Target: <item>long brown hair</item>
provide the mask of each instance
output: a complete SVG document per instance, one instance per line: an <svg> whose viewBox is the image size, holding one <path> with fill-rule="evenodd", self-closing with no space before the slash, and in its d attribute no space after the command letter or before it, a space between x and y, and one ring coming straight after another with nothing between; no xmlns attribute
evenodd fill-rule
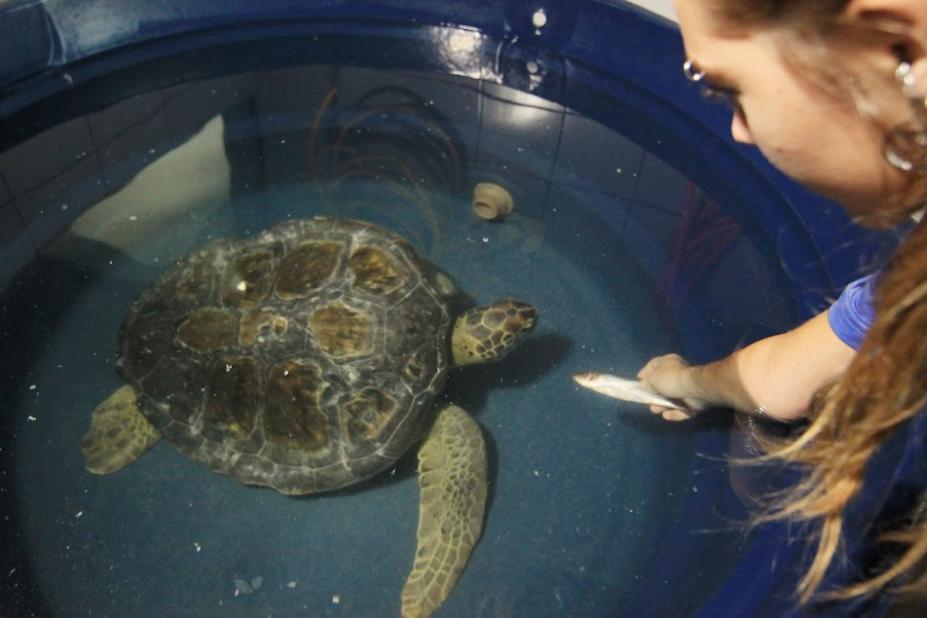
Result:
<svg viewBox="0 0 927 618"><path fill-rule="evenodd" d="M814 598L847 598L874 592L890 586L898 593L927 594L927 574L922 570L927 556L927 524L919 513L912 513L906 525L880 538L901 548L896 559L875 575L836 590L818 590L841 546L844 509L861 490L868 461L890 435L927 405L927 246L927 220L910 232L881 273L874 301L877 316L856 356L842 377L816 392L809 410L810 425L790 443L770 443L768 457L798 463L808 469L804 479L757 520L794 519L815 522L819 529L812 563L796 590L802 603ZM804 49L827 53L828 37L839 27L840 17L850 0L704 0L721 27L771 27ZM888 196L877 217L880 222L896 220L923 207L927 192L927 148L914 153L914 169L905 195ZM809 66L804 60L802 69L818 70L822 79L837 96L847 96L847 85L843 88L820 67Z"/></svg>

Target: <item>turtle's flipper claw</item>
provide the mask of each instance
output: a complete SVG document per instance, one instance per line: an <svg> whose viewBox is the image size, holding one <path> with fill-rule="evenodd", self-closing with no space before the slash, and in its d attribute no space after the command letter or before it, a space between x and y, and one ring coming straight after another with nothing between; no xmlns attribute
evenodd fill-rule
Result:
<svg viewBox="0 0 927 618"><path fill-rule="evenodd" d="M487 468L485 443L478 424L461 408L451 405L439 413L429 434L419 453L420 512L415 560L402 592L402 618L427 618L444 602L456 584L482 531L487 491Z"/></svg>
<svg viewBox="0 0 927 618"><path fill-rule="evenodd" d="M107 474L118 471L136 459L160 438L160 434L142 415L138 410L135 393L131 387L123 385L93 411L90 428L83 438L81 449L84 455L86 470L96 474Z"/></svg>

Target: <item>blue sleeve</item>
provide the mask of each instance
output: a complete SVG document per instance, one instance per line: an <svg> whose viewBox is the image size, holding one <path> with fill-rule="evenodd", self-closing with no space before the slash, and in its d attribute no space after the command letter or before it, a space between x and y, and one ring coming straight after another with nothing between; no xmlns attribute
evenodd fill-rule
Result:
<svg viewBox="0 0 927 618"><path fill-rule="evenodd" d="M850 283L844 290L828 311L828 317L831 328L839 339L854 349L859 348L875 317L875 312L872 301L879 272L876 272Z"/></svg>

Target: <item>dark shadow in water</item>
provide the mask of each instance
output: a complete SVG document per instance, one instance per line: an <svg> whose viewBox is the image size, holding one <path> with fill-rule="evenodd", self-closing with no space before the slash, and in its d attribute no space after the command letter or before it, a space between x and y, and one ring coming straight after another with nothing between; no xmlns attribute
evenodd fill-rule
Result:
<svg viewBox="0 0 927 618"><path fill-rule="evenodd" d="M673 422L664 420L661 416L651 413L645 406L638 404L620 404L631 406L638 406L640 410L635 410L625 414L617 414L615 422L635 431L643 433L655 438L659 438L673 432L682 433L689 433L703 431L714 431L725 432L729 431L732 421L732 411L724 409L712 409L702 412L694 419L690 421Z"/></svg>
<svg viewBox="0 0 927 618"><path fill-rule="evenodd" d="M485 407L490 391L500 388L525 388L542 378L554 367L565 359L573 345L573 341L564 336L551 333L545 333L528 339L500 362L461 368L453 372L444 394L445 399L464 408L478 419ZM491 432L483 426L483 434L486 441L488 465L489 487L487 498L487 513L491 512L494 497L499 465L499 455L495 439Z"/></svg>
<svg viewBox="0 0 927 618"><path fill-rule="evenodd" d="M487 396L491 390L513 388L525 388L536 382L567 357L573 345L572 339L553 333L542 333L528 338L524 343L499 362L468 366L453 370L442 398L461 407L478 417L481 411L485 408Z"/></svg>
<svg viewBox="0 0 927 618"><path fill-rule="evenodd" d="M18 275L0 294L0 347L4 355L4 369L0 376L0 473L2 477L0 496L0 548L0 575L3 579L4 592L0 594L0 616L50 616L48 608L44 606L41 593L30 567L28 550L20 536L20 500L16 493L14 456L16 436L15 409L28 390L29 373L41 351L37 347L56 326L70 306L70 300L92 285L103 267L113 263L131 263L130 257L107 245L77 238L68 240L71 249L85 260L80 263L51 256L41 256ZM111 350L115 354L115 333Z"/></svg>

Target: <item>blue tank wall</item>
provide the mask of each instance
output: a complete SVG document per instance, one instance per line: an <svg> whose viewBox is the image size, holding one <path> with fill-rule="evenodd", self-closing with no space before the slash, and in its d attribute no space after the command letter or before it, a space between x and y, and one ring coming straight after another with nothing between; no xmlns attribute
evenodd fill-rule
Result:
<svg viewBox="0 0 927 618"><path fill-rule="evenodd" d="M307 2L285 0L257 3L241 0L218 3L193 0L177 3L138 0L116 3L94 0L13 1L0 8L0 118L8 117L55 92L67 89L88 61L109 54L108 70L135 62L145 43L159 45L166 51L189 45L189 38L264 36L267 29L282 31L298 28L309 21L335 29L343 27L399 30L415 26L459 26L476 30L517 49L523 60L534 58L562 64L568 76L565 93L547 92L558 84L542 85L541 96L556 95L571 104L571 87L585 82L626 99L628 83L639 89L642 109L660 118L697 159L712 161L727 174L737 198L751 204L760 221L782 242L779 248L796 283L800 313L806 315L820 308L823 296L858 272L860 245L865 240L838 209L780 177L756 152L733 145L728 134L728 114L718 106L706 103L679 73L684 54L673 23L620 2L450 0L446 1L415 0L361 1L334 0ZM659 153L698 183L701 171L674 159L672 152ZM547 25L538 31L532 24L532 13L539 8L546 12ZM514 65L503 77L503 82L517 87L522 76Z"/></svg>

